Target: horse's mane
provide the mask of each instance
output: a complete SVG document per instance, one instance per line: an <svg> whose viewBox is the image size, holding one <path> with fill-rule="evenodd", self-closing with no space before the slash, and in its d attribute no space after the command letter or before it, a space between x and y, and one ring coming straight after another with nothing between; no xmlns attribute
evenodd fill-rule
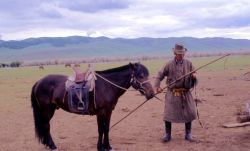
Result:
<svg viewBox="0 0 250 151"><path fill-rule="evenodd" d="M105 74L117 72L126 70L131 67L131 64L126 64L128 65L125 65L118 67L105 70L101 71L96 71L97 73L101 73Z"/></svg>

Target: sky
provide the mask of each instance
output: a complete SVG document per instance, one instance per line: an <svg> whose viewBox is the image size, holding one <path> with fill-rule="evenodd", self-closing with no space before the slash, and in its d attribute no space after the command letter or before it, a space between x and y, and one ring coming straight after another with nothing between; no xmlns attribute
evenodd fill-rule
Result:
<svg viewBox="0 0 250 151"><path fill-rule="evenodd" d="M154 38L183 37L183 36L200 38L207 37L221 37L239 39L250 39L250 0L161 0L0 0L0 40L19 40L28 38L43 37L63 37L76 35L94 37L105 36L111 38L129 38L150 37Z"/></svg>

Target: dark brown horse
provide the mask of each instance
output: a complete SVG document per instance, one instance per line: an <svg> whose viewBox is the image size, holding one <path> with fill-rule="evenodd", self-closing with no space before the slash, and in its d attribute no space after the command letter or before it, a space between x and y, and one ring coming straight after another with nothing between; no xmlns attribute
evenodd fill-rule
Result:
<svg viewBox="0 0 250 151"><path fill-rule="evenodd" d="M67 76L61 75L48 75L35 83L32 89L31 96L31 103L33 108L33 112L35 128L36 135L39 141L53 150L57 148L56 147L51 136L50 129L50 121L54 114L55 110L61 108L66 111L70 112L68 104L67 94L65 88L65 83L67 79ZM90 98L89 107L89 111L90 115L97 115L98 131L99 135L98 139L97 146L98 151L113 150L109 142L109 134L110 120L112 111L115 107L120 96L124 94L125 90L118 87L112 84L97 76L97 80L95 82L95 97L93 92L90 92L89 96ZM148 99L152 98L154 94L153 88L148 80L149 73L146 67L139 63L130 64L126 65L116 68L103 71L97 71L98 74L119 86L127 89L131 86L142 93Z"/></svg>

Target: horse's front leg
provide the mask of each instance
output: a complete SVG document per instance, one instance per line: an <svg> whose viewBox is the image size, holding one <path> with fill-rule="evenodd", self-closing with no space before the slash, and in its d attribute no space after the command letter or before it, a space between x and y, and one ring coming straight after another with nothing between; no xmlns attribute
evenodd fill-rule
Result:
<svg viewBox="0 0 250 151"><path fill-rule="evenodd" d="M97 147L98 151L105 151L104 148L103 141L104 127L104 123L103 116L101 115L97 115L98 130L98 138Z"/></svg>
<svg viewBox="0 0 250 151"><path fill-rule="evenodd" d="M112 148L109 142L109 132L110 122L111 114L112 110L110 113L109 112L105 120L104 127L104 146L105 150L110 151L112 150Z"/></svg>
<svg viewBox="0 0 250 151"><path fill-rule="evenodd" d="M105 112L105 114L97 115L98 129L99 136L98 139L97 147L98 151L107 151L112 150L112 147L110 146L109 139L109 129L110 123L111 111L109 112Z"/></svg>

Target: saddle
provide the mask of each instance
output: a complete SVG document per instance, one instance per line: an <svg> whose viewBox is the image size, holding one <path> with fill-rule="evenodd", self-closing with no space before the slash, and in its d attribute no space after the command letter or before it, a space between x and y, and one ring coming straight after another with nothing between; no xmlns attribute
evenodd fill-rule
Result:
<svg viewBox="0 0 250 151"><path fill-rule="evenodd" d="M89 92L93 91L93 90L95 86L95 79L96 81L95 73L89 68L85 73L81 72L78 68L73 68L74 72L75 72L73 76L69 76L68 79L65 84L67 96L68 96L68 102L69 110L72 112L86 115L89 114Z"/></svg>
<svg viewBox="0 0 250 151"><path fill-rule="evenodd" d="M72 68L74 72L74 74L68 78L70 80L75 82L76 83L80 83L85 81L87 76L88 76L89 72L89 70L88 68L86 72L82 72L79 67L75 66L72 67Z"/></svg>

